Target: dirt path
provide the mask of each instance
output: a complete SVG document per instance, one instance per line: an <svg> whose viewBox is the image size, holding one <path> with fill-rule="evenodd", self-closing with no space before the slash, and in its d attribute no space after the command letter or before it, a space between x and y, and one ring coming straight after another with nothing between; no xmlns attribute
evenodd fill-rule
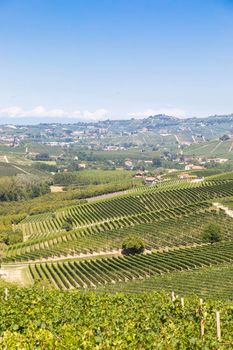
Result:
<svg viewBox="0 0 233 350"><path fill-rule="evenodd" d="M85 199L89 202L98 200L111 198L116 196L118 195L127 194L128 192L128 190L124 190L122 191L114 192L101 195L96 196L88 198Z"/></svg>
<svg viewBox="0 0 233 350"><path fill-rule="evenodd" d="M212 150L210 153L212 154L212 153L216 151L218 147L222 144L223 141L220 141Z"/></svg>
<svg viewBox="0 0 233 350"><path fill-rule="evenodd" d="M28 267L29 266L21 264L23 265L6 265L1 267L0 270L0 278L4 279L6 281L12 283L16 283L21 286L28 286L32 284L33 282L30 275L28 268Z"/></svg>
<svg viewBox="0 0 233 350"><path fill-rule="evenodd" d="M47 259L45 258L34 260L32 260L25 262L26 265L32 263L30 264L38 263L49 262L53 262L65 260L74 259L81 259L93 257L98 257L113 256L117 256L121 255L121 249L118 250L104 251L95 252L86 254L82 253L78 254L70 255L63 256L51 258L51 257ZM14 265L12 264L12 266L16 266Z"/></svg>
<svg viewBox="0 0 233 350"><path fill-rule="evenodd" d="M16 166L16 165L11 163L11 166L19 170L28 175L30 175L32 174L26 171L20 167ZM7 156L5 154L4 158L5 162L9 164L9 161Z"/></svg>
<svg viewBox="0 0 233 350"><path fill-rule="evenodd" d="M28 175L30 175L32 174L28 172L21 168L17 166L12 164L12 166L19 170Z"/></svg>
<svg viewBox="0 0 233 350"><path fill-rule="evenodd" d="M87 254L82 254L70 255L45 259L35 260L16 263L2 264L0 270L0 279L3 279L8 282L17 284L24 287L33 285L33 281L29 269L29 264L41 263L46 262L53 262L72 259L79 259L77 258L83 259L88 258L114 256L118 256L122 255L121 249L117 249L119 250L114 250L106 252L103 251L99 252L95 252ZM182 249L194 248L200 246L206 245L206 243L195 244L196 243L191 245L182 245L171 247L162 247L158 249L154 250L145 250L143 254L150 254L153 252L161 252L172 251Z"/></svg>
<svg viewBox="0 0 233 350"><path fill-rule="evenodd" d="M229 149L229 154L232 150L233 146L233 142L232 142Z"/></svg>
<svg viewBox="0 0 233 350"><path fill-rule="evenodd" d="M213 203L213 204L216 208L224 210L227 215L233 218L233 210L229 209L228 207L223 205L219 203Z"/></svg>
<svg viewBox="0 0 233 350"><path fill-rule="evenodd" d="M179 145L181 144L181 143L177 135L175 133L174 136Z"/></svg>
<svg viewBox="0 0 233 350"><path fill-rule="evenodd" d="M121 256L122 254L122 250L120 249L116 249L114 250L104 251L100 251L86 254L82 253L78 254L68 255L58 257L37 259L38 260L28 260L24 262L14 263L10 263L2 264L2 268L6 268L7 269L9 268L26 267L30 264L40 263L47 262L45 263L52 262L74 259L78 259L95 258L114 256ZM177 250L181 249L194 248L200 246L206 245L208 243L193 243L195 244L185 245L181 245L169 247L167 246L159 247L161 248L151 250L145 249L143 254L150 254L153 252L160 252L160 253L164 252ZM1 273L1 268L0 270L0 275Z"/></svg>

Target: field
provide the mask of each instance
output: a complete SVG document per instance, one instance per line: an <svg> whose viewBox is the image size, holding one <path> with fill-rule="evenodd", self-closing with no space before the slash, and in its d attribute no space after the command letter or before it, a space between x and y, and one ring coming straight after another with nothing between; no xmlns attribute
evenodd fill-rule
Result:
<svg viewBox="0 0 233 350"><path fill-rule="evenodd" d="M213 140L199 144L193 144L188 147L183 152L187 155L191 155L207 157L220 157L232 160L233 158L233 140L231 139L226 141L222 141L218 139L219 140Z"/></svg>
<svg viewBox="0 0 233 350"><path fill-rule="evenodd" d="M233 258L231 254L233 235L232 225L233 219L228 212L218 208L215 203L230 200L233 195L232 179L227 177L222 179L212 179L197 183L191 181L179 180L164 181L156 186L148 187L136 187L124 193L108 198L84 202L35 215L28 215L12 228L22 230L24 239L22 243L14 244L5 249L2 259L2 266L6 269L10 266L26 266L34 284L43 283L48 283L56 288L63 289L76 288L80 289L97 288L101 285L117 285L119 281L127 283L133 280L143 280L157 274L168 274L181 270L192 270L211 265L219 265L229 263ZM145 247L145 253L140 256L121 256L122 240L129 237L142 237ZM203 239L203 228L211 222L216 222L222 229L222 242L209 245ZM68 221L70 229L63 228ZM53 195L64 195L61 193Z"/></svg>
<svg viewBox="0 0 233 350"><path fill-rule="evenodd" d="M168 274L164 274L161 276L152 276L139 281L138 280L130 281L127 283L121 283L104 286L98 286L96 290L114 293L118 292L133 293L142 293L156 291L165 291L168 293L174 291L179 295L197 295L200 297L204 298L232 300L233 288L232 274L233 272L232 263L228 264L224 264L219 266L210 266L190 271L184 271L186 270L172 272Z"/></svg>
<svg viewBox="0 0 233 350"><path fill-rule="evenodd" d="M4 290L0 288L3 297L0 314L4 314L0 326L0 344L13 350L18 343L24 348L27 341L41 349L65 349L68 343L70 349L132 349L157 349L229 349L232 342L232 304L233 218L232 204L233 192L232 173L214 174L210 172L204 181L196 182L189 180L166 180L154 186L136 186L121 192L115 193L110 198L99 197L66 205L65 198L71 194L64 192L45 195L44 202L48 209L36 214L24 215L12 226L13 230L23 230L23 242L5 246L1 260L1 273L5 282L14 282L22 288L7 286L8 294L4 296ZM134 255L122 255L122 243L126 237L143 239L145 249L143 253ZM205 240L203 234L204 230L211 222L221 228L221 240L211 243ZM216 336L216 310L221 311L222 333L222 344ZM49 207L53 198L60 198L59 205ZM200 336L200 322L205 324L205 336ZM34 211L36 201L28 203ZM199 297L204 298L204 304L200 307ZM93 181L91 175L86 180L88 184ZM15 311L11 317L9 312L13 307ZM179 295L172 300L170 295ZM109 183L95 186L113 185ZM84 191L91 186L86 184ZM30 317L30 324L25 322ZM41 205L42 198L37 199Z"/></svg>

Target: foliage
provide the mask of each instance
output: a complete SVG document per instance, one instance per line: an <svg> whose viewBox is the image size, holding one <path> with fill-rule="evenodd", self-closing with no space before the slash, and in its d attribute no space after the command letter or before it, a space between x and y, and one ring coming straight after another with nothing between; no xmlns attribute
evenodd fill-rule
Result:
<svg viewBox="0 0 233 350"><path fill-rule="evenodd" d="M45 153L40 153L35 156L35 160L42 161L48 161L50 160L50 156L49 154L44 152Z"/></svg>
<svg viewBox="0 0 233 350"><path fill-rule="evenodd" d="M96 170L82 170L75 172L64 172L55 174L54 179L54 183L65 186L70 185L96 185L110 183L114 183L125 182L128 180L132 179L133 172L129 171L119 170Z"/></svg>
<svg viewBox="0 0 233 350"><path fill-rule="evenodd" d="M49 192L49 187L47 182L43 180L36 176L27 175L23 174L20 174L14 177L6 177L0 180L0 201L15 201L37 197L46 193Z"/></svg>
<svg viewBox="0 0 233 350"><path fill-rule="evenodd" d="M21 230L18 229L14 231L12 230L1 231L0 234L0 243L5 243L6 245L10 245L22 242L23 240L23 234Z"/></svg>
<svg viewBox="0 0 233 350"><path fill-rule="evenodd" d="M203 231L203 240L206 242L213 243L218 242L222 240L222 230L220 226L216 223L214 222L210 222L204 226Z"/></svg>
<svg viewBox="0 0 233 350"><path fill-rule="evenodd" d="M153 158L152 162L153 160L153 165L156 167L161 167L162 164L161 159L160 157L155 157L157 158Z"/></svg>
<svg viewBox="0 0 233 350"><path fill-rule="evenodd" d="M0 208L0 215L18 214L21 213L35 214L42 213L54 210L65 206L72 205L77 205L79 200L83 200L83 199L96 196L110 193L129 189L138 183L136 181L134 185L131 181L121 181L123 182L101 184L95 186L93 185L80 187L73 190L69 190L65 192L59 193L48 193L44 195L30 200L18 201L17 203L13 201L9 202L2 202Z"/></svg>
<svg viewBox="0 0 233 350"><path fill-rule="evenodd" d="M128 295L121 293L115 295L88 293L82 294L75 291L71 292L60 292L48 290L34 289L18 289L11 287L9 291L8 301L2 300L0 312L0 348L5 349L42 349L99 350L132 350L139 349L148 350L157 349L161 350L210 349L221 349L230 348L233 340L232 333L232 302L225 303L206 301L200 310L198 297L185 298L185 305L183 309L179 299L172 303L170 296L160 293L151 293L140 295ZM221 311L222 325L222 336L223 342L219 343L216 338L215 313L216 308ZM200 331L200 322L203 317L205 321L205 335L201 338ZM0 288L0 292L3 296L4 290Z"/></svg>
<svg viewBox="0 0 233 350"><path fill-rule="evenodd" d="M142 238L138 236L133 235L124 239L123 243L122 244L122 253L125 255L133 255L143 253L145 246L144 242Z"/></svg>
<svg viewBox="0 0 233 350"><path fill-rule="evenodd" d="M72 230L72 223L67 220L65 221L64 221L62 225L62 229L68 231Z"/></svg>
<svg viewBox="0 0 233 350"><path fill-rule="evenodd" d="M41 171L50 172L56 172L58 171L58 167L55 165L49 164L45 162L46 163L41 162L37 162L33 164L33 166L36 170L37 169Z"/></svg>

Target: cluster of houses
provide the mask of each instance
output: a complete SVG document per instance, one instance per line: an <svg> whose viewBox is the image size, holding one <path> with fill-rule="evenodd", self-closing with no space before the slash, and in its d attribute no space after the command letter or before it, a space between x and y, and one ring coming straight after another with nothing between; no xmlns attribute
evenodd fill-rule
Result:
<svg viewBox="0 0 233 350"><path fill-rule="evenodd" d="M152 185L153 185L162 181L163 181L163 178L159 175L155 177L153 176L147 176L147 173L149 172L143 171L139 171L141 172L137 172L134 176L134 178L139 178L143 179L145 184Z"/></svg>

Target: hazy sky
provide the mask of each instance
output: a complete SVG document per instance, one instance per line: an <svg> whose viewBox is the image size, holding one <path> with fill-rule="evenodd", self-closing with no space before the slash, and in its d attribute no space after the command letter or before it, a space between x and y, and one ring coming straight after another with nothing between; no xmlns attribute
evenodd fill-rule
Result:
<svg viewBox="0 0 233 350"><path fill-rule="evenodd" d="M233 113L233 0L0 0L0 122L23 121L69 121L94 119L139 117L159 113L182 116L201 116L211 114Z"/></svg>

